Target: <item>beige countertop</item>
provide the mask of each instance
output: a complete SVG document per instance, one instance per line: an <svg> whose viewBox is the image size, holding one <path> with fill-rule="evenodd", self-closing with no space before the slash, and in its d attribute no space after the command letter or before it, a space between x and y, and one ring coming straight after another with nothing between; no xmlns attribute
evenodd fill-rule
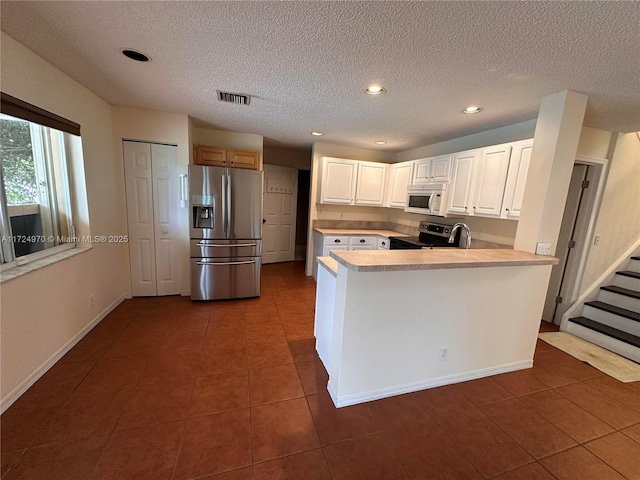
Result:
<svg viewBox="0 0 640 480"><path fill-rule="evenodd" d="M320 228L316 227L314 230L324 235L377 235L386 237L393 236L409 236L409 235L394 231L390 230L364 229L338 229Z"/></svg>
<svg viewBox="0 0 640 480"><path fill-rule="evenodd" d="M438 269L496 267L540 265L554 265L558 263L558 258L550 256L541 256L526 252L510 249L472 249L445 248L441 249L403 250L370 250L348 251L332 251L330 256L350 270L362 272L402 271Z"/></svg>
<svg viewBox="0 0 640 480"><path fill-rule="evenodd" d="M333 276L337 276L338 264L338 263L334 258L328 257L317 257L317 259L318 263L326 268L329 272L333 274Z"/></svg>

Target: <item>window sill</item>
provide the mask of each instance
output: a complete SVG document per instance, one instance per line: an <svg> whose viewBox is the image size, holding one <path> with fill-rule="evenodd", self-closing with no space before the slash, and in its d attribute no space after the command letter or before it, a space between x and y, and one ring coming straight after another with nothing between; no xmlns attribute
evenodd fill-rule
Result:
<svg viewBox="0 0 640 480"><path fill-rule="evenodd" d="M83 253L92 249L92 246L78 246L46 257L31 261L31 262L13 267L0 273L0 284L11 280L53 264L74 256Z"/></svg>

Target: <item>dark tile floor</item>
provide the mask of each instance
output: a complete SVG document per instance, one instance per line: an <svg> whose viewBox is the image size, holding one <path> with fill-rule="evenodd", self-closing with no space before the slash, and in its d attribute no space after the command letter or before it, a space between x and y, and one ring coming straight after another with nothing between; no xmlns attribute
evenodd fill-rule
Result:
<svg viewBox="0 0 640 480"><path fill-rule="evenodd" d="M191 479L227 480L272 479L316 480L407 479L476 479L577 480L640 479L640 384L622 384L541 341L538 345L534 368L335 410L326 390L327 375L315 353L313 335L315 282L304 274L301 262L265 266L263 270L263 294L259 299L198 303L177 297L127 300L106 318L2 415L2 480Z"/></svg>

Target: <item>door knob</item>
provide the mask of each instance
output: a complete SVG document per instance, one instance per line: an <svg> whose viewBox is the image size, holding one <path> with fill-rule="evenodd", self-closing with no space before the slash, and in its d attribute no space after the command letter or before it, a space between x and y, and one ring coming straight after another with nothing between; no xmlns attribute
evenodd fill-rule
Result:
<svg viewBox="0 0 640 480"><path fill-rule="evenodd" d="M162 234L166 234L169 232L166 230L162 230Z"/></svg>
<svg viewBox="0 0 640 480"><path fill-rule="evenodd" d="M263 219L262 222L263 224L266 223L266 219Z"/></svg>

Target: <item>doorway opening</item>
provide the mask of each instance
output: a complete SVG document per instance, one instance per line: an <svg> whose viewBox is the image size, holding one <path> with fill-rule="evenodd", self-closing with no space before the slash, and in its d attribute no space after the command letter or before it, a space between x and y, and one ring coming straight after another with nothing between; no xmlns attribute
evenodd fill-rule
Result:
<svg viewBox="0 0 640 480"><path fill-rule="evenodd" d="M560 260L559 264L553 267L547 292L542 318L547 322L559 325L563 314L568 310L578 297L588 255L591 244L599 239L592 239L595 226L597 206L601 197L604 185L604 170L607 160L578 157L575 162L571 179L556 250L556 255Z"/></svg>

